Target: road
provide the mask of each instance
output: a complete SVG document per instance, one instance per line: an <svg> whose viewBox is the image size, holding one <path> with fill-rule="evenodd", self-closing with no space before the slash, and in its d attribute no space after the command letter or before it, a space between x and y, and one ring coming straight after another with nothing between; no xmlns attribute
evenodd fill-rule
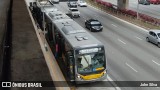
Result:
<svg viewBox="0 0 160 90"><path fill-rule="evenodd" d="M141 30L141 29L127 23L125 23L117 19L116 19L109 15L103 12L97 10L89 6L87 7L78 7L79 10L81 14L81 18L73 19L77 22L89 32L102 42L105 46L106 51L106 55L108 60L107 64L109 68L109 76L115 81L159 81L160 79L160 54L159 50L160 50L157 46L150 43L146 42L145 37L147 33L146 31ZM102 22L103 27L104 25L104 30L101 32L91 32L85 28L84 23L86 18L87 19L89 18L95 18ZM138 87L132 88L123 87L122 90L159 90L159 88L142 88ZM68 8L66 8L66 3L61 3L58 5L56 5L59 9L65 11L63 12L68 12ZM105 84L102 84L102 87L105 87Z"/></svg>
<svg viewBox="0 0 160 90"><path fill-rule="evenodd" d="M159 12L160 8L160 5L153 5L155 4L145 5L139 4L139 6L138 10L137 10L138 0L129 0L129 7L128 8L132 10L138 11L140 13L142 13L156 18L160 19L160 10ZM117 5L117 0L102 0L105 1L112 3L112 4Z"/></svg>

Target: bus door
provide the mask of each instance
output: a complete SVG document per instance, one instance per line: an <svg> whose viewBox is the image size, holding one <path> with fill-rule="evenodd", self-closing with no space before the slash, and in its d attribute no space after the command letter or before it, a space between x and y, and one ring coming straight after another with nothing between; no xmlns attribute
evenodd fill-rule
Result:
<svg viewBox="0 0 160 90"><path fill-rule="evenodd" d="M68 51L66 57L67 61L66 59L67 63L67 68L68 70L67 71L70 81L74 81L75 80L74 73L75 75L74 69L75 71L74 66L75 66L74 63L74 57L72 51Z"/></svg>

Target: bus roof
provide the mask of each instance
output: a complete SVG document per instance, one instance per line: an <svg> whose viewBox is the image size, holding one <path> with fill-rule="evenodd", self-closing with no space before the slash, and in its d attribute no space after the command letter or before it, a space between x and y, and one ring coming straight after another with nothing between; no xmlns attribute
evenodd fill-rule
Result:
<svg viewBox="0 0 160 90"><path fill-rule="evenodd" d="M93 36L89 33L82 27L76 22L72 19L70 18L64 13L60 11L53 11L55 12L46 13L47 15L56 26L58 30L65 38L70 44L73 48L79 48L77 47L84 48L93 46L104 45Z"/></svg>

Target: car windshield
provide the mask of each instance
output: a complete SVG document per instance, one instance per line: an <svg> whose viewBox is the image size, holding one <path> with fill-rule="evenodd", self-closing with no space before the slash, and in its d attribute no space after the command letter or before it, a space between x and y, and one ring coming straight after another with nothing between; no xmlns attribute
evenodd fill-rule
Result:
<svg viewBox="0 0 160 90"><path fill-rule="evenodd" d="M78 11L78 9L71 9L71 11Z"/></svg>
<svg viewBox="0 0 160 90"><path fill-rule="evenodd" d="M40 3L40 5L47 5L45 6L50 5L51 5L50 2L43 0L42 0L38 3Z"/></svg>
<svg viewBox="0 0 160 90"><path fill-rule="evenodd" d="M157 34L160 39L160 33Z"/></svg>
<svg viewBox="0 0 160 90"><path fill-rule="evenodd" d="M78 73L82 74L87 73L92 73L100 70L104 70L105 69L104 65L105 67L104 54L103 53L99 53L97 52L98 53L85 54L78 56L77 63L77 65Z"/></svg>
<svg viewBox="0 0 160 90"><path fill-rule="evenodd" d="M70 2L70 4L76 4L76 2Z"/></svg>

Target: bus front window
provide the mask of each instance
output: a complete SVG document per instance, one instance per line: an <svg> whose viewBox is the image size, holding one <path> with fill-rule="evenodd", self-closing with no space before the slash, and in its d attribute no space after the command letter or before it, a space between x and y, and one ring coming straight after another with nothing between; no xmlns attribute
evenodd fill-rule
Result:
<svg viewBox="0 0 160 90"><path fill-rule="evenodd" d="M105 65L104 54L102 53L97 53L99 52L95 53L87 54L79 55L77 59L77 63L78 73L84 74L83 73L85 74L86 73L93 73L100 70L104 70L105 69Z"/></svg>

